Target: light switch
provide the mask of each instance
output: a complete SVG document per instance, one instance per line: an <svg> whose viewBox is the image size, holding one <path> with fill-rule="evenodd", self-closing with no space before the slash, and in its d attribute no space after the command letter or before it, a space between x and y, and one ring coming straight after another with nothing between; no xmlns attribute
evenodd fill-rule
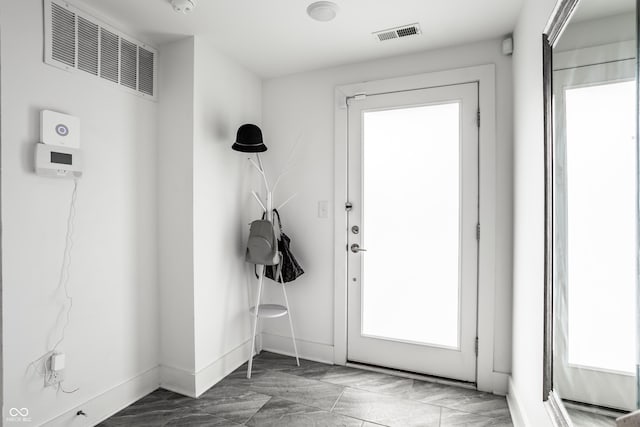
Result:
<svg viewBox="0 0 640 427"><path fill-rule="evenodd" d="M318 204L318 218L325 219L327 219L329 214L328 209L329 211L328 205L328 201L319 201Z"/></svg>

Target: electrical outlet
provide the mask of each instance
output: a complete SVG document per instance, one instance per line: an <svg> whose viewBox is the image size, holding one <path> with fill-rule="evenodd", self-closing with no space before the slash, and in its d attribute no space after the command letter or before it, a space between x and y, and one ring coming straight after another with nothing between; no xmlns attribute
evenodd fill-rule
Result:
<svg viewBox="0 0 640 427"><path fill-rule="evenodd" d="M64 382L64 377L65 371L63 370L57 371L53 371L49 370L46 374L45 372L44 385L46 387L57 387L63 380Z"/></svg>
<svg viewBox="0 0 640 427"><path fill-rule="evenodd" d="M61 383L64 379L64 375L65 373L64 368L65 358L64 354L57 353L59 354L54 354L45 360L44 387L54 387Z"/></svg>
<svg viewBox="0 0 640 427"><path fill-rule="evenodd" d="M55 354L51 356L51 366L50 366L53 371L60 371L64 369L65 367L65 355L62 353L58 353L60 354Z"/></svg>

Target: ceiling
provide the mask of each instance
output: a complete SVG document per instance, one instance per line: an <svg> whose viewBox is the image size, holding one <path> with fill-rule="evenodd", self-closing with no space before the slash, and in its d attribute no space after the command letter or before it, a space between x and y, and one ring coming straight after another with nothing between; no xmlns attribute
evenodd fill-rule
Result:
<svg viewBox="0 0 640 427"><path fill-rule="evenodd" d="M189 15L176 14L167 0L82 0L104 18L117 23L124 32L131 31L138 36L157 45L189 35L197 35L207 40L224 53L260 76L268 78L309 70L432 49L500 37L512 32L523 0L333 0L340 8L336 18L329 22L316 22L307 16L306 7L314 0L198 0L196 9ZM415 22L420 23L422 35L380 42L370 33Z"/></svg>

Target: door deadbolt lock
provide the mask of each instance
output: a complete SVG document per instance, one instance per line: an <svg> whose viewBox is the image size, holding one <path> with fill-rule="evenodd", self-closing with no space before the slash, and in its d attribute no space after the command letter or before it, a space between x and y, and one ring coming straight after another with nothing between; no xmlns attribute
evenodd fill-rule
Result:
<svg viewBox="0 0 640 427"><path fill-rule="evenodd" d="M351 229L352 233L357 235L358 233L359 235L360 230L358 226L356 225L354 225Z"/></svg>

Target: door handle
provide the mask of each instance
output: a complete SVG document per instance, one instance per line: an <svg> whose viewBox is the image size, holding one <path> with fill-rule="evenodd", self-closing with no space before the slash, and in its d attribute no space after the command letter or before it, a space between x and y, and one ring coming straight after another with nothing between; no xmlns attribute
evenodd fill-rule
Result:
<svg viewBox="0 0 640 427"><path fill-rule="evenodd" d="M359 244L355 243L351 245L350 249L353 253L357 253L363 251L367 251L366 249L362 248L360 248Z"/></svg>

